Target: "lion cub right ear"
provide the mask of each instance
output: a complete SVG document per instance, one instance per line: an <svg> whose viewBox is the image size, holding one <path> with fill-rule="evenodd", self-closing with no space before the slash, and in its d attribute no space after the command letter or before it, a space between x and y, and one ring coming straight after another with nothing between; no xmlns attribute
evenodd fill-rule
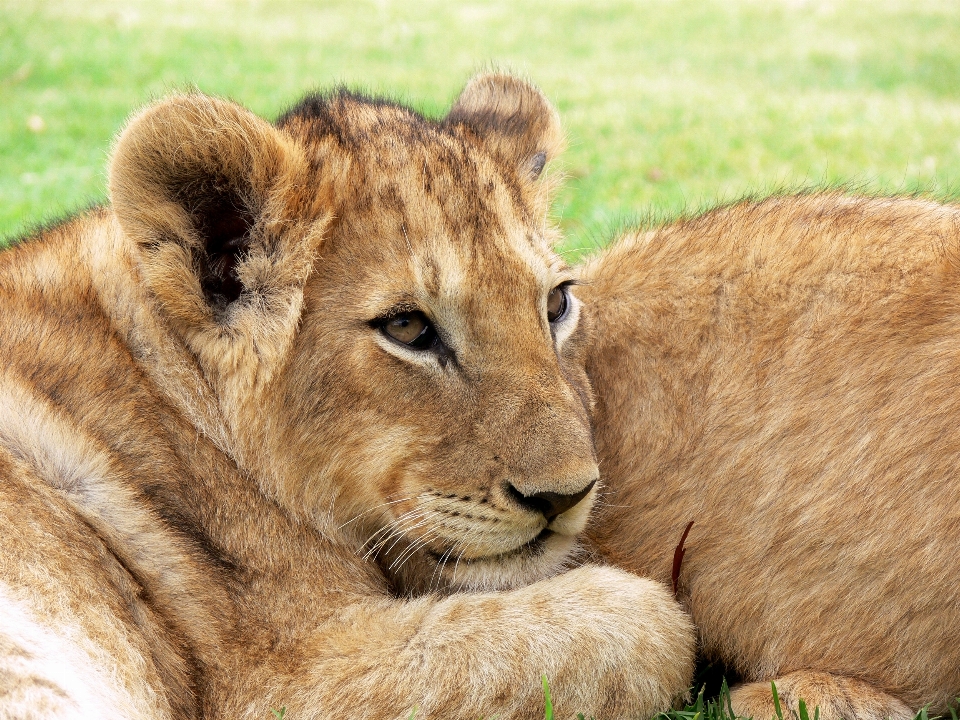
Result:
<svg viewBox="0 0 960 720"><path fill-rule="evenodd" d="M252 362L260 366L285 352L297 326L305 284L328 217L301 147L275 128L238 105L196 93L171 97L145 109L128 124L116 143L110 167L110 194L114 210L125 235L136 243L143 280L159 302L157 307L208 369L233 374Z"/></svg>
<svg viewBox="0 0 960 720"><path fill-rule="evenodd" d="M455 102L446 119L447 124L465 126L482 139L495 156L519 171L521 177L532 181L537 179L546 164L558 154L564 144L558 113L538 88L527 82L506 73L491 73L476 76L470 80Z"/></svg>

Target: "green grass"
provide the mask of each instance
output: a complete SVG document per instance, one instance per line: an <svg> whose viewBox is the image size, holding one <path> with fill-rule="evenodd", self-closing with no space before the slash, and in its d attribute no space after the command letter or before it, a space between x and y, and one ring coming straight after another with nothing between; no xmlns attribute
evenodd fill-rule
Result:
<svg viewBox="0 0 960 720"><path fill-rule="evenodd" d="M920 192L947 199L960 195L960 3L951 0L541 0L456 3L445 0L84 0L0 0L0 237L17 234L34 223L104 199L103 170L111 139L134 107L171 90L191 86L233 98L271 118L307 90L340 82L406 100L429 114L441 114L470 73L493 66L516 70L539 83L561 111L571 142L562 164L569 178L554 208L572 246L598 241L637 214L664 218L750 193L805 186L847 184L868 192Z"/></svg>
<svg viewBox="0 0 960 720"><path fill-rule="evenodd" d="M733 710L730 695L730 688L725 679L720 678L720 685L711 690L708 683L695 685L691 692L695 698L693 702L682 708L659 713L651 720L754 720L738 717ZM771 688L776 714L774 719L760 718L756 720L820 720L819 708L809 709L803 699L799 699L796 715L782 706L775 682L771 682ZM931 715L925 706L916 715L914 720L959 720L956 705L948 708L949 715ZM555 720L553 705L547 676L542 676L542 682L544 698L544 720ZM283 709L279 714L275 711L271 711L279 720L283 720ZM416 720L416 707L407 719ZM577 715L577 720L588 720L582 713Z"/></svg>

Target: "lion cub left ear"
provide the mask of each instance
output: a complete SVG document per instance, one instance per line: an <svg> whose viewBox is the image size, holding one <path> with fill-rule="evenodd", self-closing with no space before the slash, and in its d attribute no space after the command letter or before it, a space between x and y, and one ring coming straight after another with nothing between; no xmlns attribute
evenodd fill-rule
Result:
<svg viewBox="0 0 960 720"><path fill-rule="evenodd" d="M485 141L487 146L496 157L514 167L521 176L532 181L539 177L547 163L559 153L563 145L563 137L557 112L543 94L533 85L507 74L494 73L476 76L466 86L452 107L445 121L449 125L464 125Z"/></svg>
<svg viewBox="0 0 960 720"><path fill-rule="evenodd" d="M254 371L258 379L289 346L298 324L304 287L328 217L302 147L267 122L234 103L195 93L171 97L145 109L128 124L116 143L110 167L110 191L113 208L126 237L134 242L143 281L158 301L157 309L209 371L223 377Z"/></svg>

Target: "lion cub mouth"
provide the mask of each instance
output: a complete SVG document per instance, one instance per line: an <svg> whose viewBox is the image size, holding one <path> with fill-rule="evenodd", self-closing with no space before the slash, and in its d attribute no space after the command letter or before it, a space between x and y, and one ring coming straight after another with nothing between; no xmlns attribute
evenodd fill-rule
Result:
<svg viewBox="0 0 960 720"><path fill-rule="evenodd" d="M532 582L552 576L569 566L569 562L577 555L579 546L575 537L565 535L551 529L544 529L532 539L510 550L466 557L451 549L444 551L428 550L423 554L434 567L433 573L437 587L444 586L448 589L466 591L505 590L524 586Z"/></svg>
<svg viewBox="0 0 960 720"><path fill-rule="evenodd" d="M501 562L521 556L535 558L544 554L547 541L556 534L546 527L535 537L511 550L483 556L467 557L458 558L459 564L468 565L480 563L494 563ZM428 549L427 553L438 563L449 557L452 551L448 550L441 552Z"/></svg>

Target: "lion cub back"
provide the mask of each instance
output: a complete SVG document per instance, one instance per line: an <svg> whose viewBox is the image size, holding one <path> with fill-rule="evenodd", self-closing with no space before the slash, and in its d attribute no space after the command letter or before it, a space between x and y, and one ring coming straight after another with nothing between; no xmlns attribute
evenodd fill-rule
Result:
<svg viewBox="0 0 960 720"><path fill-rule="evenodd" d="M823 194L736 205L644 234L630 235L586 265L584 291L596 328L587 368L599 400L594 415L598 451L609 497L590 535L606 555L626 568L670 581L674 549L687 522L694 521L679 579L680 594L693 613L707 652L724 658L748 679L765 679L808 668L875 683L916 708L929 701L942 705L960 689L960 654L953 629L960 625L960 589L954 581L960 549L960 423L960 211L956 208L906 199L866 199Z"/></svg>

